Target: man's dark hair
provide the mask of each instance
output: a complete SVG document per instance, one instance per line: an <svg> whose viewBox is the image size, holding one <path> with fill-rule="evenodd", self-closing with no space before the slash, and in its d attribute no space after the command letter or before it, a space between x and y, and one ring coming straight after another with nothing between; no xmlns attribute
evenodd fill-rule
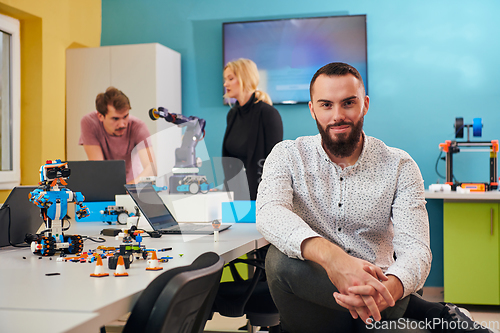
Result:
<svg viewBox="0 0 500 333"><path fill-rule="evenodd" d="M121 91L114 87L110 87L106 89L105 93L99 93L96 98L96 110L104 116L108 113L107 105L111 105L117 110L122 110L126 108L130 109L130 103L128 97Z"/></svg>
<svg viewBox="0 0 500 333"><path fill-rule="evenodd" d="M357 70L349 64L338 62L333 62L335 63L330 63L320 68L314 75L311 80L310 85L310 97L312 102L312 92L313 86L316 80L319 76L323 74L327 76L343 76L351 74L355 77L360 81L364 92L364 84L361 76Z"/></svg>

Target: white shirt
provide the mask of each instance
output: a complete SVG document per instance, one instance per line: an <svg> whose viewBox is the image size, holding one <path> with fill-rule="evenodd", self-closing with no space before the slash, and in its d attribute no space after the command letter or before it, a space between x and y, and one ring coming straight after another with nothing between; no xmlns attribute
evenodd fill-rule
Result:
<svg viewBox="0 0 500 333"><path fill-rule="evenodd" d="M321 145L320 134L278 143L266 159L257 199L257 228L266 239L289 257L302 259L301 244L305 239L320 236L334 243L351 255L368 261L378 266L387 274L395 275L403 283L404 297L422 287L430 271L432 257L429 242L429 225L425 202L423 180L418 166L407 153L399 149L388 147L380 140L364 135L363 149L356 163L343 169L331 161Z"/></svg>

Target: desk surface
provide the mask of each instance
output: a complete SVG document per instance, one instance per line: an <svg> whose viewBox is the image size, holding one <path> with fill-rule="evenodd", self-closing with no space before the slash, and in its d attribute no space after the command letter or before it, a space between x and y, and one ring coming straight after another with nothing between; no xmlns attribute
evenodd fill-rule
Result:
<svg viewBox="0 0 500 333"><path fill-rule="evenodd" d="M188 235L165 235L159 239L144 238L143 243L148 248L159 248L172 247L171 251L160 253L174 257L169 262L161 264L165 270L157 271L146 271L147 264L145 260L135 260L127 271L129 277L114 277L104 261L105 271L111 273L109 277L93 278L89 276L95 270L95 264L66 262L56 262L57 256L41 258L32 254L29 248L15 248L9 247L0 249L0 310L32 312L44 311L49 312L59 312L61 321L71 321L71 317L65 318L64 313L97 314L92 320L92 326L101 326L118 318L129 311L142 290L157 276L166 270L180 266L188 265L200 254L211 251L218 253L228 262L267 243L257 231L254 224L239 223L220 233L220 241L215 243L213 236ZM79 222L67 233L98 237L100 229L110 227L101 222ZM99 245L116 246L121 243L112 237L105 237L107 241L103 243L85 242L84 251L95 248ZM75 321L75 328L75 332L80 330L79 321ZM60 275L45 276L46 273L60 273ZM12 321L16 320L14 315ZM67 331L65 327L62 331Z"/></svg>
<svg viewBox="0 0 500 333"><path fill-rule="evenodd" d="M425 199L434 199L457 200L500 200L500 191L478 192L465 193L449 192L433 192L425 191Z"/></svg>
<svg viewBox="0 0 500 333"><path fill-rule="evenodd" d="M8 310L0 309L0 321L2 324L1 332L31 332L42 333L65 332L79 332L83 333L90 332L99 332L100 326L92 320L97 317L98 313L83 313L67 312L63 313L46 311L18 310Z"/></svg>

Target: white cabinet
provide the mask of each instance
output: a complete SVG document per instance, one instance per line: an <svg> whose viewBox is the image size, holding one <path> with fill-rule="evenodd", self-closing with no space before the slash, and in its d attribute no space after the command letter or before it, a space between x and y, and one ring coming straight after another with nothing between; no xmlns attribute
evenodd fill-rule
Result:
<svg viewBox="0 0 500 333"><path fill-rule="evenodd" d="M175 161L175 149L181 145L181 129L161 119L154 121L150 119L148 113L149 109L162 106L174 113L182 113L181 100L181 58L179 53L158 43L146 44L109 46L94 48L67 49L67 58L66 79L67 83L66 110L66 160L87 160L86 154L82 146L78 145L80 134L80 120L86 114L95 110L95 99L98 93L105 91L110 85L122 90L128 97L132 108L131 114L143 120L147 125L152 136L152 142L155 147L159 176L170 173Z"/></svg>

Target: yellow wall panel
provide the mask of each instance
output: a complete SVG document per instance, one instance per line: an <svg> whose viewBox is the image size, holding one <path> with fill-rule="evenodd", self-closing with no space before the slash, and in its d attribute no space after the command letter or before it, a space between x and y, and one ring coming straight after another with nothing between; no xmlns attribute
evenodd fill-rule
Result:
<svg viewBox="0 0 500 333"><path fill-rule="evenodd" d="M0 0L0 13L19 19L21 23L21 184L26 185L33 185L38 183L39 179L38 172L39 168L47 159L66 158L65 136L66 132L65 127L66 112L65 107L65 52L67 48L76 47L100 47L101 25L101 0ZM0 191L0 202L4 201L10 191Z"/></svg>

